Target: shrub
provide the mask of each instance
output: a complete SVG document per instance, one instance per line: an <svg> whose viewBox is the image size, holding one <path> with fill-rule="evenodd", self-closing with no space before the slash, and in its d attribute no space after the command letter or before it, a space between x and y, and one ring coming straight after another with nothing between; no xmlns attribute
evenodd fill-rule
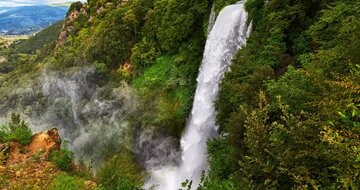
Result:
<svg viewBox="0 0 360 190"><path fill-rule="evenodd" d="M7 125L0 125L0 142L5 142L16 141L20 143L22 145L26 145L30 143L32 137L32 133L25 121L21 119L19 114L12 113L10 121L11 122Z"/></svg>
<svg viewBox="0 0 360 190"><path fill-rule="evenodd" d="M85 189L84 184L84 180L71 176L64 174L60 174L56 175L50 186L49 190L80 190Z"/></svg>
<svg viewBox="0 0 360 190"><path fill-rule="evenodd" d="M71 172L73 168L72 165L74 157L74 154L69 150L68 149L68 142L65 141L61 149L61 150L54 151L51 155L49 159L60 169L66 172Z"/></svg>
<svg viewBox="0 0 360 190"><path fill-rule="evenodd" d="M139 172L138 166L134 163L134 159L130 152L123 150L119 155L115 156L111 159L104 165L100 168L97 174L98 183L105 189L110 190L140 190L143 183L142 180L142 176Z"/></svg>
<svg viewBox="0 0 360 190"><path fill-rule="evenodd" d="M6 128L6 126L2 125L0 125L0 143L2 143L6 142L7 136L7 134L5 130Z"/></svg>

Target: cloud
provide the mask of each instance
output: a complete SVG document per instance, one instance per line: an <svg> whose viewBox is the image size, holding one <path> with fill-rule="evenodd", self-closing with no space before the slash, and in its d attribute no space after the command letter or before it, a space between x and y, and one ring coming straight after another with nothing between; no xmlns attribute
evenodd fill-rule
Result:
<svg viewBox="0 0 360 190"><path fill-rule="evenodd" d="M69 2L69 0L5 0L0 0L0 7L4 7L9 6L9 7L20 6L26 6L42 4L46 4L61 3ZM74 0L70 0L71 1L76 1Z"/></svg>

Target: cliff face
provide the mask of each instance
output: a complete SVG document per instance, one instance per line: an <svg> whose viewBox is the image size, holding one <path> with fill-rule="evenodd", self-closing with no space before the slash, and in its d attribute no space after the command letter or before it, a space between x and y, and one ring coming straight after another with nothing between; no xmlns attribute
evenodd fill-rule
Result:
<svg viewBox="0 0 360 190"><path fill-rule="evenodd" d="M81 2L77 2L77 3L72 4L66 16L65 22L61 31L58 38L58 46L59 44L61 45L65 43L68 36L70 36L75 28L74 25L77 21L78 24L81 18L85 23L89 18L89 16L84 6Z"/></svg>

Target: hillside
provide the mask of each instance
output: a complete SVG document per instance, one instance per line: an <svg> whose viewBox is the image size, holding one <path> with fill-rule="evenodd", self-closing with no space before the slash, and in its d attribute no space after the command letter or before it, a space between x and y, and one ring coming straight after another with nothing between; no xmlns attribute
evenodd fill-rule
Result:
<svg viewBox="0 0 360 190"><path fill-rule="evenodd" d="M30 36L27 40L22 41L16 44L14 48L15 48L21 53L28 53L26 54L34 53L35 51L43 49L45 45L50 45L53 43L55 43L63 26L64 22L64 20L60 20L48 27L35 34L34 36Z"/></svg>
<svg viewBox="0 0 360 190"><path fill-rule="evenodd" d="M0 13L3 13L14 9L14 7L0 7Z"/></svg>
<svg viewBox="0 0 360 190"><path fill-rule="evenodd" d="M66 145L57 156L66 155L67 164L56 166L56 172L62 170L65 175L58 184L73 184L72 189L83 189L83 179L89 179L95 182L99 189L154 190L186 190L311 189L360 189L360 177L360 61L358 57L360 36L360 0L248 0L240 3L235 0L91 0L86 3L76 2L70 6L63 24L59 23L16 45L12 46L3 53L4 60L0 65L0 122L4 127L0 134L0 142L6 143L22 134L37 133L57 128ZM29 127L11 130L12 122L7 119L12 112L19 113ZM71 167L72 159L84 170L77 170Z"/></svg>

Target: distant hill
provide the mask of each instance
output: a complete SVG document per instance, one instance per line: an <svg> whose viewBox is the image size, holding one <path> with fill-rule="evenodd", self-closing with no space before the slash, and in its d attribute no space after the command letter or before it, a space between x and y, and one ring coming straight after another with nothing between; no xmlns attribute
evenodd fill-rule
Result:
<svg viewBox="0 0 360 190"><path fill-rule="evenodd" d="M15 9L14 7L0 7L0 14L5 12L8 11Z"/></svg>
<svg viewBox="0 0 360 190"><path fill-rule="evenodd" d="M0 35L26 35L30 34L35 33L43 29L60 20L65 18L66 13L68 9L68 6L52 6L41 5L37 6L27 6L11 8L7 7L0 7Z"/></svg>
<svg viewBox="0 0 360 190"><path fill-rule="evenodd" d="M55 42L61 30L64 23L64 20L60 20L53 24L47 28L37 33L33 36L29 37L27 40L23 40L19 43L15 44L14 47L20 52L29 54L41 49L46 45L50 45L51 43Z"/></svg>

